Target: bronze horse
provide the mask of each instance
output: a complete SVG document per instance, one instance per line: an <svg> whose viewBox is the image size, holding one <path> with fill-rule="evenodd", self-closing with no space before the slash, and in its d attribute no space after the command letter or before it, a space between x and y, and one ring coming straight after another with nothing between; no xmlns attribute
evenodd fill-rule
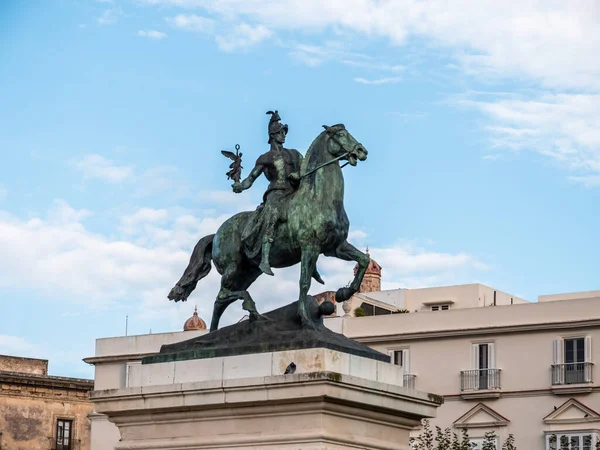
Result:
<svg viewBox="0 0 600 450"><path fill-rule="evenodd" d="M339 162L344 160L354 167L360 161L366 160L368 152L346 129L344 125L338 124L330 127L324 126L325 130L318 135L309 148L302 164L301 181L297 191L291 197L287 206L286 220L278 227L270 254L271 266L277 268L289 267L301 262L300 288L298 314L304 326L315 326L309 316L307 296L320 254L358 263L359 269L350 285L336 290L336 302L344 302L358 291L370 258L347 242L349 222L344 206L344 178ZM195 288L198 282L211 271L211 259L221 277L221 287L214 305L210 331L217 330L221 316L229 305L237 300L243 300L242 308L248 312L252 321L261 317L247 289L262 273L259 267L260 257L247 258L241 236L245 223L254 212L240 212L224 222L215 234L204 237L195 246L188 265L181 278L169 293L168 298L175 301L185 301Z"/></svg>

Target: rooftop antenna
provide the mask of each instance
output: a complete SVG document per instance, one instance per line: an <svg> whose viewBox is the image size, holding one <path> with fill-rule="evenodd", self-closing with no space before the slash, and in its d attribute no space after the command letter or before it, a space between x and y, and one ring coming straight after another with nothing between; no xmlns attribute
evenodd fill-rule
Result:
<svg viewBox="0 0 600 450"><path fill-rule="evenodd" d="M126 323L125 332L125 336L128 336L128 315L126 315Z"/></svg>

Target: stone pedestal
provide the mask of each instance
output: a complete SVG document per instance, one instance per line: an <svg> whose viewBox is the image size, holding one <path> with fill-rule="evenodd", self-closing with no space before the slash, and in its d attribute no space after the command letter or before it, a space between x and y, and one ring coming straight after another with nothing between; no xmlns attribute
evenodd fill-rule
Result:
<svg viewBox="0 0 600 450"><path fill-rule="evenodd" d="M392 364L327 349L308 349L152 364L131 368L128 389L94 391L91 396L97 410L118 426L122 437L116 449L172 450L227 449L331 450L354 449L409 450L409 432L423 418L434 417L440 400L437 396L402 388L402 369ZM293 361L295 373L283 374L287 369Z"/></svg>

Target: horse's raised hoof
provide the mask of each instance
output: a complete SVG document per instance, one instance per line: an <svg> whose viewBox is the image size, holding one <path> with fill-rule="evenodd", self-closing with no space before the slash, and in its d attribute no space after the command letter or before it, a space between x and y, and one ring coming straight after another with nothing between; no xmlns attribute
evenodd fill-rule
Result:
<svg viewBox="0 0 600 450"><path fill-rule="evenodd" d="M345 301L351 298L354 293L354 291L347 287L337 289L335 298L336 302L340 303Z"/></svg>
<svg viewBox="0 0 600 450"><path fill-rule="evenodd" d="M316 268L312 276L314 280L323 285L325 284L318 271L317 272Z"/></svg>
<svg viewBox="0 0 600 450"><path fill-rule="evenodd" d="M187 297L185 289L184 289L178 284L176 284L171 290L167 297L171 300L176 302L181 301L187 301Z"/></svg>
<svg viewBox="0 0 600 450"><path fill-rule="evenodd" d="M267 275L274 276L274 274L271 269L269 265L261 263L259 266L259 268L263 273Z"/></svg>
<svg viewBox="0 0 600 450"><path fill-rule="evenodd" d="M335 306L332 302L328 301L325 301L319 305L318 309L318 313L319 317L326 316L333 314L335 310Z"/></svg>

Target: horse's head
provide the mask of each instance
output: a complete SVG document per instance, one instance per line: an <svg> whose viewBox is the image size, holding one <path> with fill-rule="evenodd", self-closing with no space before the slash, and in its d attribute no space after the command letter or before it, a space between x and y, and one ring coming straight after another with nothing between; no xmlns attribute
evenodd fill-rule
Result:
<svg viewBox="0 0 600 450"><path fill-rule="evenodd" d="M358 160L363 161L367 159L368 152L346 129L343 124L339 124L332 126L322 125L329 137L329 145L327 146L329 153L335 157L344 156L342 159L347 160L350 165L355 166Z"/></svg>

